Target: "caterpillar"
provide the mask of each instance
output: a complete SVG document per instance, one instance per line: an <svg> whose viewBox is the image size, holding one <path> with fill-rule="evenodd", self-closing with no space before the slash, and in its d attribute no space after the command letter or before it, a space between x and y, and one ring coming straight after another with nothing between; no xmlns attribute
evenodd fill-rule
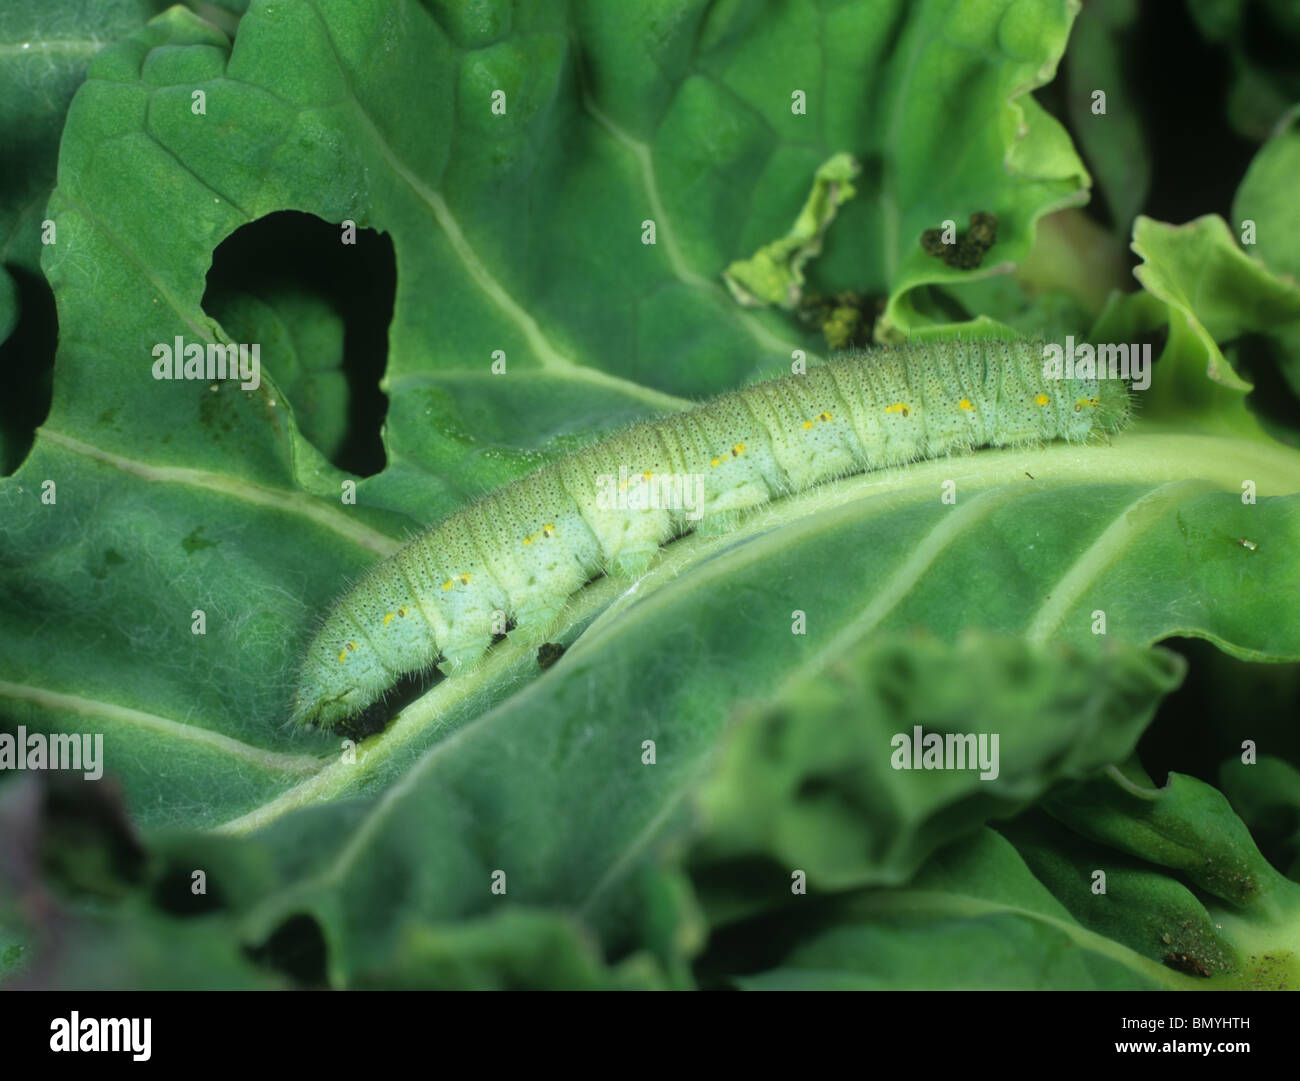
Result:
<svg viewBox="0 0 1300 1081"><path fill-rule="evenodd" d="M637 424L545 466L449 516L375 567L333 604L306 651L293 704L293 721L333 727L379 700L404 676L435 664L448 677L477 661L501 633L542 635L576 591L600 574L638 576L663 544L691 531L726 532L743 511L840 477L981 448L1095 439L1123 427L1131 413L1128 385L1118 378L1047 378L1043 342L981 340L887 347L841 354L808 370L729 392L684 412Z"/></svg>

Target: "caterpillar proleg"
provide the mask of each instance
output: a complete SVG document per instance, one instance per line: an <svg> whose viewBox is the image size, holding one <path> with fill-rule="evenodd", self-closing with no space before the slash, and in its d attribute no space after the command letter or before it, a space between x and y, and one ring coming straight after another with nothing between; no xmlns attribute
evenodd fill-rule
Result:
<svg viewBox="0 0 1300 1081"><path fill-rule="evenodd" d="M573 593L598 574L636 575L643 571L659 547L692 530L724 531L742 511L839 477L981 448L1087 440L1120 429L1130 417L1129 389L1120 378L1050 378L1045 374L1043 342L982 340L889 347L843 354L806 371L724 394L686 412L644 422L558 460L447 517L370 571L335 603L312 640L303 663L293 709L294 721L332 727L378 700L404 675L435 664L450 677L485 654L503 617L515 624L511 634L542 635Z"/></svg>

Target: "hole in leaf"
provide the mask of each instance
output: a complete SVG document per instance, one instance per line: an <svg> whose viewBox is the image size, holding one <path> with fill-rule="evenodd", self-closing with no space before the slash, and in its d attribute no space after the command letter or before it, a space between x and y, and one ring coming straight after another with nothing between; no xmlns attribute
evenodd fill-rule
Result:
<svg viewBox="0 0 1300 1081"><path fill-rule="evenodd" d="M31 448L36 430L48 417L51 403L53 370L58 331L56 308L52 292L44 277L12 264L0 268L0 276L7 271L12 280L12 301L16 307L17 322L8 338L0 342L0 376L4 381L4 391L0 396L0 475L10 475L17 469ZM0 290L8 291L11 284L0 280ZM0 306L6 302L0 296Z"/></svg>
<svg viewBox="0 0 1300 1081"><path fill-rule="evenodd" d="M261 364L291 405L300 431L334 466L364 477L377 473L387 464L380 433L388 404L378 385L386 365L388 329L393 310L396 282L395 256L390 238L373 230L355 229L355 244L344 244L342 227L303 213L283 210L241 227L217 247L202 304L234 342L260 345Z"/></svg>
<svg viewBox="0 0 1300 1081"><path fill-rule="evenodd" d="M1263 753L1300 763L1300 735L1294 720L1300 710L1300 664L1263 664L1237 660L1203 639L1169 638L1159 644L1182 654L1190 662L1182 685L1163 700L1138 744L1139 759L1155 783L1163 785L1171 771L1192 775L1214 784L1225 759L1242 754L1242 739L1252 739ZM1227 535L1214 539L1232 559L1245 560L1254 555L1237 545L1236 538ZM1243 703L1248 703L1249 726L1242 728Z"/></svg>
<svg viewBox="0 0 1300 1081"><path fill-rule="evenodd" d="M250 958L257 963L281 970L306 986L324 986L326 982L326 946L322 931L315 920L303 913L287 920L274 931L263 945L245 951Z"/></svg>

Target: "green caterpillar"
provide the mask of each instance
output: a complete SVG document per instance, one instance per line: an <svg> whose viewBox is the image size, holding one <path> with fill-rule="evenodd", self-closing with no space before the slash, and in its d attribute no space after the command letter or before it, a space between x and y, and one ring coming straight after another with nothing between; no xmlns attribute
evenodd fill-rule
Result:
<svg viewBox="0 0 1300 1081"><path fill-rule="evenodd" d="M1081 441L1122 428L1130 414L1129 389L1121 379L1046 378L1042 341L977 341L914 345L844 354L810 370L724 394L689 411L636 425L551 464L453 514L370 571L332 607L307 650L295 699L293 720L331 727L377 701L403 676L435 664L448 676L476 661L510 624L522 635L542 635L574 593L599 574L638 575L662 545L694 529L718 533L733 527L738 512L839 477L984 447L1036 444L1055 439Z"/></svg>

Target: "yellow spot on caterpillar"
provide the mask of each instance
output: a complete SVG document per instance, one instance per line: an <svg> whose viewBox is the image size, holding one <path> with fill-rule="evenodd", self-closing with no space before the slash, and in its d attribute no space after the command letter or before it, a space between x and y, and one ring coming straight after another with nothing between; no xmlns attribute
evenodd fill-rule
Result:
<svg viewBox="0 0 1300 1081"><path fill-rule="evenodd" d="M449 579L443 583L442 588L443 591L449 591L453 588L454 584L453 580Z"/></svg>
<svg viewBox="0 0 1300 1081"><path fill-rule="evenodd" d="M534 536L525 536L523 539L523 545L531 545L534 540Z"/></svg>
<svg viewBox="0 0 1300 1081"><path fill-rule="evenodd" d="M650 471L645 471L642 475L645 480L648 481L652 479L653 473Z"/></svg>
<svg viewBox="0 0 1300 1081"><path fill-rule="evenodd" d="M813 421L809 420L809 421L804 422L803 427L805 430L813 427Z"/></svg>
<svg viewBox="0 0 1300 1081"><path fill-rule="evenodd" d="M468 573L464 573L459 576L459 580L462 585L466 585L470 584L471 577Z"/></svg>
<svg viewBox="0 0 1300 1081"><path fill-rule="evenodd" d="M886 413L898 413L905 418L909 416L910 410L906 404L900 402L886 407Z"/></svg>
<svg viewBox="0 0 1300 1081"><path fill-rule="evenodd" d="M1040 393L1035 399L1036 403L1040 406L1046 406L1050 400L1049 396L1044 393Z"/></svg>
<svg viewBox="0 0 1300 1081"><path fill-rule="evenodd" d="M824 411L819 413L817 419L820 421L827 422L833 420L832 415L828 412Z"/></svg>
<svg viewBox="0 0 1300 1081"><path fill-rule="evenodd" d="M357 648L356 644L353 640L347 643L346 648L349 651L355 651Z"/></svg>
<svg viewBox="0 0 1300 1081"><path fill-rule="evenodd" d="M404 618L408 613L409 609L405 606L401 606L398 610L398 616Z"/></svg>
<svg viewBox="0 0 1300 1081"><path fill-rule="evenodd" d="M556 527L552 524L547 524L543 526L543 532L548 538L554 536ZM466 583L468 583L468 576L466 576Z"/></svg>
<svg viewBox="0 0 1300 1081"><path fill-rule="evenodd" d="M338 661L341 663L345 662L347 658L346 650L344 650L339 653L338 657Z"/></svg>
<svg viewBox="0 0 1300 1081"><path fill-rule="evenodd" d="M733 456L737 457L743 454L746 448L744 443L738 443L732 448L731 452Z"/></svg>
<svg viewBox="0 0 1300 1081"><path fill-rule="evenodd" d="M969 399L963 397L958 403L960 408L967 411L973 410L973 406Z"/></svg>
<svg viewBox="0 0 1300 1081"><path fill-rule="evenodd" d="M715 467L719 465L722 460L718 458L714 458L710 462L711 466Z"/></svg>
<svg viewBox="0 0 1300 1081"><path fill-rule="evenodd" d="M390 612L384 616L383 622L383 626L387 627L392 621L396 618L394 613Z"/></svg>
<svg viewBox="0 0 1300 1081"><path fill-rule="evenodd" d="M1074 407L1074 412L1079 412L1084 406L1093 407L1099 404L1099 398L1078 398Z"/></svg>

